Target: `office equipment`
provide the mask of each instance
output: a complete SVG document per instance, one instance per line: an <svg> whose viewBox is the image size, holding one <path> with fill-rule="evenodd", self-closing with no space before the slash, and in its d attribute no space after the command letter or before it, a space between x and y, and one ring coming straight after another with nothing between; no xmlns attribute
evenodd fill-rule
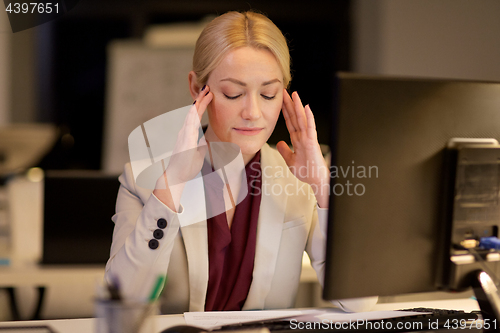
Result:
<svg viewBox="0 0 500 333"><path fill-rule="evenodd" d="M484 324L475 313L468 313L456 310L441 310L429 308L418 308L394 311L378 311L359 313L327 313L314 316L303 316L262 321L232 325L228 325L208 331L215 332L225 332L262 329L267 329L267 332L283 333L292 332L313 332L331 331L372 333L373 332L409 332L427 330L450 329L463 329L482 328Z"/></svg>
<svg viewBox="0 0 500 333"><path fill-rule="evenodd" d="M10 241L9 254L11 261L11 265L17 266L22 265L28 265L40 262L42 250L42 240L43 226L42 215L43 209L42 205L43 197L43 171L38 168L32 168L24 175L20 174L10 178L7 184L7 190L9 203L8 208L8 213L10 228Z"/></svg>
<svg viewBox="0 0 500 333"><path fill-rule="evenodd" d="M109 175L96 171L48 171L45 176L44 193L44 227L42 264L105 264L108 258L114 224L111 219L115 211L115 204L119 186L118 177L114 175Z"/></svg>
<svg viewBox="0 0 500 333"><path fill-rule="evenodd" d="M96 324L94 332L99 333L157 333L155 316L158 312L158 303L152 303L145 301L138 302L125 300L97 299L95 302L95 312Z"/></svg>
<svg viewBox="0 0 500 333"><path fill-rule="evenodd" d="M379 295L389 295L433 291L439 286L444 289L450 288L450 282L436 281L440 246L449 259L450 248L439 241L439 227L445 218L446 200L443 187L445 148L451 138L487 138L500 139L500 83L413 78L373 77L342 73L338 77L334 126L332 133L332 176L324 298L333 299ZM491 227L486 233L498 233L499 219L487 221ZM493 168L488 177L497 182L498 168ZM498 190L489 204L498 207ZM500 272L498 264L491 264L497 276Z"/></svg>
<svg viewBox="0 0 500 333"><path fill-rule="evenodd" d="M43 157L54 143L56 139L56 129L53 125L47 124L11 124L13 125L0 126L0 265L10 265L13 259L7 255L12 254L15 237L12 233L15 227L11 219L11 203L8 197L8 183L12 180L13 176L21 173L36 165Z"/></svg>

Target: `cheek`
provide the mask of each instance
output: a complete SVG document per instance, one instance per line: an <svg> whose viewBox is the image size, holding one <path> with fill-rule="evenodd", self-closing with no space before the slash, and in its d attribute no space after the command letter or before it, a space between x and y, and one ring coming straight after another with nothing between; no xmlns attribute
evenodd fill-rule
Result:
<svg viewBox="0 0 500 333"><path fill-rule="evenodd" d="M279 117L281 111L282 105L282 103L278 101L274 102L273 100L273 103L267 106L265 114L268 122L272 122L274 124L276 123Z"/></svg>
<svg viewBox="0 0 500 333"><path fill-rule="evenodd" d="M230 108L222 101L214 98L207 109L209 120L212 127L217 128L222 128L226 127L227 122L230 117Z"/></svg>

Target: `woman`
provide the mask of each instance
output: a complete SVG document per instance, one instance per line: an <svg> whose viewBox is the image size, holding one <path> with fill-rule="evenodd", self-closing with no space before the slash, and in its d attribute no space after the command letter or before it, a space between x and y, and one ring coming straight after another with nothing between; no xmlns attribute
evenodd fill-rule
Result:
<svg viewBox="0 0 500 333"><path fill-rule="evenodd" d="M290 96L286 90L291 79L288 46L280 30L265 16L251 12L229 12L215 19L204 29L196 44L192 70L188 75L190 91L194 101L176 143L173 157L153 192L136 186L129 164L124 168L113 221L115 225L111 255L106 267L106 280L119 279L121 288L127 297L146 298L156 277L168 274L168 282L163 293L164 310L171 312L193 311L288 308L294 305L299 282L303 251L307 250L321 283L323 278L329 175L318 144L313 114L309 106L303 106L296 91ZM228 187L224 174L220 174L218 195L206 183L196 191L185 186L201 172L204 176L214 174L214 148L218 142L235 144L239 147L245 168L248 195L240 202L227 204L240 190ZM277 144L278 151L271 149L266 143L275 126L282 109L294 151L283 141ZM203 203L187 210L182 203L188 192L205 194ZM198 138L199 121L206 108L209 116L209 125L205 135L206 143ZM199 208L204 217L198 223L182 223L183 218ZM217 205L212 199L218 196L224 198L222 214L210 211ZM366 302L350 302L351 308L373 304L373 299Z"/></svg>

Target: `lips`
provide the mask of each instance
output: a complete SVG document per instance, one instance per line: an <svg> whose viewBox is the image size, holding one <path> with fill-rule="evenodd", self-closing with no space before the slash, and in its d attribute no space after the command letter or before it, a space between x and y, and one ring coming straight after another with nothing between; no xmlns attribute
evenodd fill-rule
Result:
<svg viewBox="0 0 500 333"><path fill-rule="evenodd" d="M237 128L234 128L235 131L240 134L245 135L256 135L260 133L263 129L264 128L252 127L241 127Z"/></svg>

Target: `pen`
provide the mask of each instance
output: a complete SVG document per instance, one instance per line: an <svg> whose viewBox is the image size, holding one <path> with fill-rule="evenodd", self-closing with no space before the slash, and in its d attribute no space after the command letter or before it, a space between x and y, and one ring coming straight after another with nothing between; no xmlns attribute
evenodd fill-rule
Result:
<svg viewBox="0 0 500 333"><path fill-rule="evenodd" d="M156 300L160 293L160 291L166 280L166 276L162 274L160 275L159 275L153 288L148 299L149 302L153 302Z"/></svg>
<svg viewBox="0 0 500 333"><path fill-rule="evenodd" d="M145 309L140 318L136 321L136 326L132 332L138 332L145 321L152 313L156 308L153 304L161 293L161 289L167 279L166 275L160 274L157 279L155 283L148 299L148 303Z"/></svg>
<svg viewBox="0 0 500 333"><path fill-rule="evenodd" d="M111 279L111 282L106 284L110 295L110 299L114 301L121 301L122 299L120 291L119 283L118 279L114 276L111 276L110 281Z"/></svg>

